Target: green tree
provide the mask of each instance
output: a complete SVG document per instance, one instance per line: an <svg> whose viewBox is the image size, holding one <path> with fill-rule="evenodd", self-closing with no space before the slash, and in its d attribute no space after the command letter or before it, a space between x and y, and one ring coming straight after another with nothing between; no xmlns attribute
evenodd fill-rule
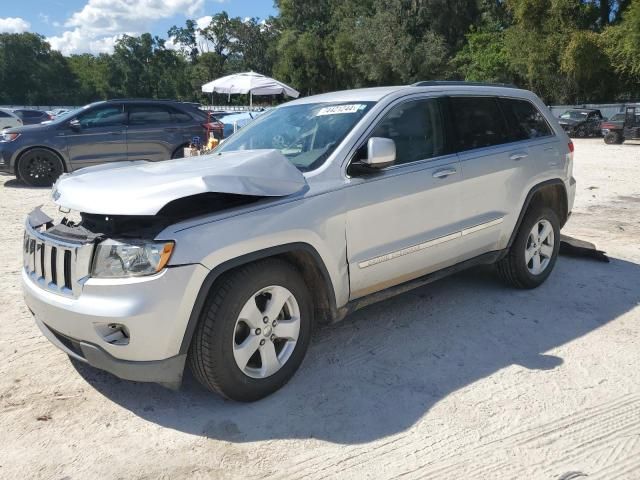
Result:
<svg viewBox="0 0 640 480"><path fill-rule="evenodd" d="M77 81L63 56L60 52L51 50L49 43L41 36L33 33L22 33L20 34L0 34L0 102L12 104L33 104L37 105L56 104L68 104L73 98L73 92Z"/></svg>
<svg viewBox="0 0 640 480"><path fill-rule="evenodd" d="M616 25L609 27L604 33L604 42L606 50L616 72L627 77L636 82L640 83L640 0L632 0L627 9L621 13L621 21Z"/></svg>

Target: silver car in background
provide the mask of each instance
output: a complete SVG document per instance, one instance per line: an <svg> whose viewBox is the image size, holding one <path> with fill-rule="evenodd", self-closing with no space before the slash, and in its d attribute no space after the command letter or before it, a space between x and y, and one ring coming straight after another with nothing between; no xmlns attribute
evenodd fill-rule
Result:
<svg viewBox="0 0 640 480"><path fill-rule="evenodd" d="M531 92L510 87L454 82L422 82L411 86L385 87L336 92L295 100L262 115L217 148L212 155L159 163L139 162L91 167L61 177L52 190L53 200L66 211L76 212L79 220L69 216L57 222L38 208L26 219L22 281L26 301L44 335L70 356L126 379L155 382L177 388L187 363L204 387L238 401L253 401L276 391L292 377L304 358L315 324L339 321L355 309L476 264L496 264L499 275L517 288L535 288L547 279L558 257L560 231L572 209L576 186L572 175L573 145L543 103Z"/></svg>

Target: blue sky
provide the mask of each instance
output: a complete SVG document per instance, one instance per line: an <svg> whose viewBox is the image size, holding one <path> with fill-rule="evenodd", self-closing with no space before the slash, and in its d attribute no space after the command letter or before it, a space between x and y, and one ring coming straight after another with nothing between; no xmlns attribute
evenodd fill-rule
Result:
<svg viewBox="0 0 640 480"><path fill-rule="evenodd" d="M167 30L173 25L183 25L187 18L201 19L202 24L207 23L207 16L226 10L230 16L265 18L276 13L272 0L24 0L10 1L4 0L0 13L0 32L14 32L29 31L39 33L47 37L53 47L66 54L87 52L98 53L111 50L114 42L122 33L139 34L148 31L166 38Z"/></svg>

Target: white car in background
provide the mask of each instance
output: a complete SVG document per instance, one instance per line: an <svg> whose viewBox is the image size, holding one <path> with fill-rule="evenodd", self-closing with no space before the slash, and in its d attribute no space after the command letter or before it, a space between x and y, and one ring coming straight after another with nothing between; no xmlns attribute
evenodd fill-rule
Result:
<svg viewBox="0 0 640 480"><path fill-rule="evenodd" d="M0 130L3 130L7 128L12 128L19 127L23 126L23 121L16 114L11 111L7 109L0 108Z"/></svg>

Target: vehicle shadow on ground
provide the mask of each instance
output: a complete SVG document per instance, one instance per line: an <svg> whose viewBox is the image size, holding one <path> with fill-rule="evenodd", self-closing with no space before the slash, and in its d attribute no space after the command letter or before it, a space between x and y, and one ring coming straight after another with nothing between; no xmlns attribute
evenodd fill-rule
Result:
<svg viewBox="0 0 640 480"><path fill-rule="evenodd" d="M34 190L40 190L51 189L51 186L43 187L30 186L15 178L5 182L4 185L5 188L23 189Z"/></svg>
<svg viewBox="0 0 640 480"><path fill-rule="evenodd" d="M278 438L317 438L342 444L367 442L406 430L426 414L431 407L450 393L513 365L544 372L571 361L545 352L585 335L637 306L640 300L640 265L617 259L608 264L561 256L554 272L544 285L533 291L514 290L502 285L489 268L477 268L358 311L339 324L319 329L301 368L288 385L274 395L253 404L242 404L224 400L204 390L188 375L181 391L173 392L156 385L127 382L80 364L76 366L82 376L103 395L148 421L187 433L233 442L247 442Z"/></svg>

